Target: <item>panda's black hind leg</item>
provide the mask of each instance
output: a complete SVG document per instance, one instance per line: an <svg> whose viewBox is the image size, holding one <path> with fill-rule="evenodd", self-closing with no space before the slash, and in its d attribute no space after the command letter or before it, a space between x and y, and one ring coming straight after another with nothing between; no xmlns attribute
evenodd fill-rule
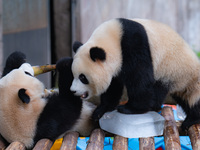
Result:
<svg viewBox="0 0 200 150"><path fill-rule="evenodd" d="M172 96L177 103L181 106L186 114L186 118L183 122L181 126L181 129L184 131L189 129L190 127L191 126L195 124L200 124L200 102L198 102L191 107L189 105L187 102L187 100L183 100L183 99L175 95L172 95Z"/></svg>

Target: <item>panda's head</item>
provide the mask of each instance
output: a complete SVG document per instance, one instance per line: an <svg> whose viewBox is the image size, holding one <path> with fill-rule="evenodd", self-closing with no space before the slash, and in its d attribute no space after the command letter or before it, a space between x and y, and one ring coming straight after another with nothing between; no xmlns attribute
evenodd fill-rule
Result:
<svg viewBox="0 0 200 150"><path fill-rule="evenodd" d="M72 65L72 70L74 77L73 84L72 82L71 90L77 95L82 97L82 99L87 99L93 96L98 96L107 90L110 84L113 77L117 76L121 69L122 63L121 44L122 28L121 24L118 19L115 19L105 22L95 29L88 41L84 44L78 42L74 42L73 49L75 53L74 59Z"/></svg>
<svg viewBox="0 0 200 150"><path fill-rule="evenodd" d="M33 70L31 66L27 63L21 65L21 67L17 69L14 69L0 79L0 132L5 139L9 142L13 142L14 141L19 140L24 143L28 147L33 143L33 139L36 127L37 120L45 105L47 100L43 99L44 91L44 87L43 83L38 80L37 78L33 77Z"/></svg>
<svg viewBox="0 0 200 150"><path fill-rule="evenodd" d="M112 76L110 75L108 70L106 67L106 54L103 48L98 47L91 43L88 43L83 45L79 42L75 42L73 48L73 49L76 53L72 64L72 70L74 77L70 90L76 95L81 97L83 99L88 99L94 95L99 95L105 91L109 85L111 81ZM82 49L86 49L84 51L80 50Z"/></svg>

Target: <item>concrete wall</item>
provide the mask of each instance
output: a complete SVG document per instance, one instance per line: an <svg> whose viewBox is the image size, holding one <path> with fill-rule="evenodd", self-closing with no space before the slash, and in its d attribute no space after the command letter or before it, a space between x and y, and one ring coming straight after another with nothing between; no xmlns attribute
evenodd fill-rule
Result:
<svg viewBox="0 0 200 150"><path fill-rule="evenodd" d="M41 65L50 64L51 62L50 36L49 13L49 0L3 0L3 53L4 51L3 58L3 64L5 64L5 61L9 54L10 54L14 51L21 51L25 53L27 57L27 61L32 65ZM45 86L49 88L51 87L51 73L41 75L37 77L44 82Z"/></svg>
<svg viewBox="0 0 200 150"><path fill-rule="evenodd" d="M200 0L169 0L165 1L159 0L80 0L81 7L80 11L81 19L81 39L84 43L89 37L93 31L97 26L103 22L112 18L124 17L127 18L146 18L156 20L167 24L179 33L189 44L194 50L200 51Z"/></svg>

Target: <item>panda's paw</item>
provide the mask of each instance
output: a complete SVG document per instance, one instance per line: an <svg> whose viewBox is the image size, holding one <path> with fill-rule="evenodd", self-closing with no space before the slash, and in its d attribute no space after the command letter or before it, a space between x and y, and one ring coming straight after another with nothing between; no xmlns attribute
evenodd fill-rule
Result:
<svg viewBox="0 0 200 150"><path fill-rule="evenodd" d="M119 107L118 105L118 109L117 107L118 112L126 114L142 114L147 112L147 110L143 110L135 109L131 107L128 105L120 105Z"/></svg>
<svg viewBox="0 0 200 150"><path fill-rule="evenodd" d="M97 107L93 113L92 118L94 121L98 121L103 115L106 111L106 108L101 106L99 107Z"/></svg>

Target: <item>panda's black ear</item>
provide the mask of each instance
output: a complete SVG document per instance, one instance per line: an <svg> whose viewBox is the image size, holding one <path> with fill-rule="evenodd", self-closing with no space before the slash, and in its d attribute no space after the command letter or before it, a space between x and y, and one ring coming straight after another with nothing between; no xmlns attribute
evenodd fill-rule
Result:
<svg viewBox="0 0 200 150"><path fill-rule="evenodd" d="M90 49L90 55L91 59L95 62L97 60L99 60L104 61L106 58L106 54L104 50L100 48L96 47L94 47Z"/></svg>
<svg viewBox="0 0 200 150"><path fill-rule="evenodd" d="M82 42L76 41L73 43L73 51L76 53L79 48L80 47L84 44L80 43Z"/></svg>
<svg viewBox="0 0 200 150"><path fill-rule="evenodd" d="M18 96L21 100L22 102L28 104L30 102L30 98L26 93L26 89L22 88L18 91Z"/></svg>

